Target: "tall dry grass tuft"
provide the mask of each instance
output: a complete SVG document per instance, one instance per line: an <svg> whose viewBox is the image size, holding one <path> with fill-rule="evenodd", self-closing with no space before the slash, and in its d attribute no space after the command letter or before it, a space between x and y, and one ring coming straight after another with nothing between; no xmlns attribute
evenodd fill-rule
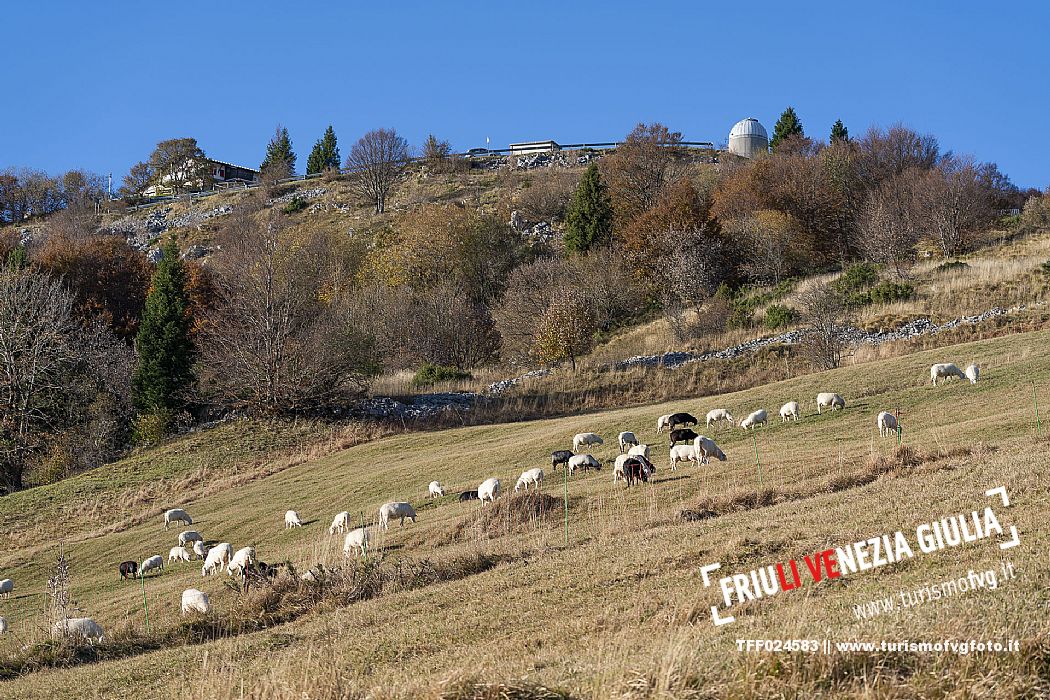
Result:
<svg viewBox="0 0 1050 700"><path fill-rule="evenodd" d="M430 696L437 700L570 700L573 696L567 692L528 682L524 680L491 682L469 678L455 680L444 683Z"/></svg>
<svg viewBox="0 0 1050 700"><path fill-rule="evenodd" d="M475 512L459 518L439 539L439 543L448 544L465 541L476 541L497 538L526 529L532 529L546 525L560 517L564 509L563 499L548 495L537 490L518 493L513 493L497 500L491 504L478 506Z"/></svg>

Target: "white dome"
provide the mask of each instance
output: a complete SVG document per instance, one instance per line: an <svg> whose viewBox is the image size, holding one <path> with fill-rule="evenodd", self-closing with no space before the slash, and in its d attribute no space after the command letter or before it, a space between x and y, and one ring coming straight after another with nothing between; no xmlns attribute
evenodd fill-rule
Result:
<svg viewBox="0 0 1050 700"><path fill-rule="evenodd" d="M766 130L757 119L747 118L736 123L730 131L729 140L729 152L749 159L757 154L768 152L768 136Z"/></svg>
<svg viewBox="0 0 1050 700"><path fill-rule="evenodd" d="M730 131L730 138L737 136L759 136L768 139L768 135L766 130L756 118L747 118L736 123Z"/></svg>

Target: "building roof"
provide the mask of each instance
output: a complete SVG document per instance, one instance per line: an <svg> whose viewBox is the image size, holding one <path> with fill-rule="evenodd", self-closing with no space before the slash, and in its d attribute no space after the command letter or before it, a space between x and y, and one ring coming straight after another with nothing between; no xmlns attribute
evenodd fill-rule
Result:
<svg viewBox="0 0 1050 700"><path fill-rule="evenodd" d="M256 169L247 167L222 161L212 158L208 158L209 161L215 164L233 168L236 168L256 173L260 172Z"/></svg>
<svg viewBox="0 0 1050 700"><path fill-rule="evenodd" d="M732 128L729 135L731 139L737 137L759 136L768 139L768 135L766 130L756 118L747 118L736 123Z"/></svg>

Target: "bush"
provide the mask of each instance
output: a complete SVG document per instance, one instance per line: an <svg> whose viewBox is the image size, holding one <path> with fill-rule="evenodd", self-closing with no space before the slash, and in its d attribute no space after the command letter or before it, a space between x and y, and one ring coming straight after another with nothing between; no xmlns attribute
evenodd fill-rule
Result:
<svg viewBox="0 0 1050 700"><path fill-rule="evenodd" d="M150 446L158 443L173 432L175 427L174 412L163 410L153 412L140 414L133 420L132 435L132 443L137 446Z"/></svg>
<svg viewBox="0 0 1050 700"><path fill-rule="evenodd" d="M286 214L292 214L304 210L308 205L304 199L297 195L295 195L282 210Z"/></svg>
<svg viewBox="0 0 1050 700"><path fill-rule="evenodd" d="M1050 260L1049 260L1041 264L1040 268L1043 274L1050 275Z"/></svg>
<svg viewBox="0 0 1050 700"><path fill-rule="evenodd" d="M414 375L412 382L413 386L429 386L439 382L460 380L473 378L471 373L452 366L444 366L431 363L423 363Z"/></svg>
<svg viewBox="0 0 1050 700"><path fill-rule="evenodd" d="M886 303L896 301L901 301L913 298L915 294L915 290L913 285L909 283L895 283L888 281L882 281L868 292L869 303Z"/></svg>
<svg viewBox="0 0 1050 700"><path fill-rule="evenodd" d="M766 310L764 324L768 329L775 330L787 327L793 323L797 318L797 312L790 307L778 304L771 304Z"/></svg>
<svg viewBox="0 0 1050 700"><path fill-rule="evenodd" d="M947 261L939 265L935 269L935 271L942 273L951 271L968 269L969 265L965 262L956 260L954 261Z"/></svg>
<svg viewBox="0 0 1050 700"><path fill-rule="evenodd" d="M841 294L847 298L878 283L879 279L877 266L873 263L865 262L852 265L834 282L834 286Z"/></svg>

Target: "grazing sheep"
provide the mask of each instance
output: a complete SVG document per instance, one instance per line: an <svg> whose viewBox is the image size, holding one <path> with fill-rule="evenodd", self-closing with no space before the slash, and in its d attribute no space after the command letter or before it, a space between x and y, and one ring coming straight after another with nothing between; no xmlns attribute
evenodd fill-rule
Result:
<svg viewBox="0 0 1050 700"><path fill-rule="evenodd" d="M569 450L557 450L551 453L551 462L552 470L557 470L558 466L561 465L567 466L569 459L574 456L574 452Z"/></svg>
<svg viewBox="0 0 1050 700"><path fill-rule="evenodd" d="M696 432L688 428L681 428L670 431L670 446L674 446L678 442L688 442L694 440L698 435Z"/></svg>
<svg viewBox="0 0 1050 700"><path fill-rule="evenodd" d="M618 439L621 454L625 452L628 446L637 446L639 442L634 433L629 431L619 432Z"/></svg>
<svg viewBox="0 0 1050 700"><path fill-rule="evenodd" d="M184 546L193 542L199 541L203 541L203 537L197 531L187 530L180 533L178 540L180 546Z"/></svg>
<svg viewBox="0 0 1050 700"><path fill-rule="evenodd" d="M6 598L10 598L12 594L13 590L13 580L9 578L0 580L0 596Z"/></svg>
<svg viewBox="0 0 1050 700"><path fill-rule="evenodd" d="M335 515L329 529L330 534L334 534L338 531L340 533L344 532L349 529L349 519L350 515L347 511L343 511Z"/></svg>
<svg viewBox="0 0 1050 700"><path fill-rule="evenodd" d="M481 501L483 506L486 501L494 503L494 501L498 496L500 489L500 482L498 478L489 478L480 484L477 491L478 497Z"/></svg>
<svg viewBox="0 0 1050 700"><path fill-rule="evenodd" d="M784 404L781 408L779 412L780 417L783 423L789 420L797 421L800 419L801 411L800 404L796 401L791 401Z"/></svg>
<svg viewBox="0 0 1050 700"><path fill-rule="evenodd" d="M460 493L458 499L460 502L464 502L479 499L479 492L476 490L468 490Z"/></svg>
<svg viewBox="0 0 1050 700"><path fill-rule="evenodd" d="M581 447L593 445L600 445L604 444L603 438L594 433L579 433L574 436L573 441L573 452L578 452Z"/></svg>
<svg viewBox="0 0 1050 700"><path fill-rule="evenodd" d="M698 425L698 421L695 417L688 413L684 412L670 414L668 421L669 430L673 431L678 426Z"/></svg>
<svg viewBox="0 0 1050 700"><path fill-rule="evenodd" d="M649 444L639 444L629 449L627 453L628 456L644 456L647 460L650 459L650 455L651 449Z"/></svg>
<svg viewBox="0 0 1050 700"><path fill-rule="evenodd" d="M137 576L138 568L138 563L134 561L124 561L119 564L118 568L121 580L126 580L129 578L133 578Z"/></svg>
<svg viewBox="0 0 1050 700"><path fill-rule="evenodd" d="M231 576L239 575L243 577L247 568L256 562L256 551L254 547L248 546L237 550L229 561L226 567L227 574Z"/></svg>
<svg viewBox="0 0 1050 700"><path fill-rule="evenodd" d="M169 550L168 560L169 564L173 561L191 561L192 557L191 553L183 546L180 545L173 547Z"/></svg>
<svg viewBox="0 0 1050 700"><path fill-rule="evenodd" d="M345 558L351 556L351 552L355 549L360 556L366 556L369 539L367 528L362 527L353 529L347 533L344 539L343 553Z"/></svg>
<svg viewBox="0 0 1050 700"><path fill-rule="evenodd" d="M750 414L743 420L740 422L739 427L746 430L752 430L759 424L766 425L768 420L768 413L763 409L758 409Z"/></svg>
<svg viewBox="0 0 1050 700"><path fill-rule="evenodd" d="M302 527L302 523L299 514L294 510L287 510L285 516L285 529L290 529L296 527Z"/></svg>
<svg viewBox="0 0 1050 700"><path fill-rule="evenodd" d="M52 630L52 638L56 639L64 637L79 637L85 640L102 642L104 635L103 628L91 618L83 617L81 618L65 618L57 621Z"/></svg>
<svg viewBox="0 0 1050 700"><path fill-rule="evenodd" d="M727 457L712 439L701 435L694 440L694 449L696 454L699 458L699 464L704 464L709 462L712 456L720 461L726 461Z"/></svg>
<svg viewBox="0 0 1050 700"><path fill-rule="evenodd" d="M966 374L953 363L938 363L931 366L930 371L931 381L935 387L938 379L942 379L946 380L953 376L961 379L966 378Z"/></svg>
<svg viewBox="0 0 1050 700"><path fill-rule="evenodd" d="M229 564L233 555L232 544L225 542L217 545L208 551L207 556L202 567L202 577L207 576L215 572L219 569Z"/></svg>
<svg viewBox="0 0 1050 700"><path fill-rule="evenodd" d="M669 429L669 420L672 414L666 414L661 416L657 419L656 428L657 434L661 434L665 429Z"/></svg>
<svg viewBox="0 0 1050 700"><path fill-rule="evenodd" d="M6 618L0 616L0 634L4 634L8 632L9 628L8 629L8 624Z"/></svg>
<svg viewBox="0 0 1050 700"><path fill-rule="evenodd" d="M202 560L206 557L209 550L208 548L202 540L199 540L193 543L193 553Z"/></svg>
<svg viewBox="0 0 1050 700"><path fill-rule="evenodd" d="M144 560L139 567L139 577L145 577L146 573L152 570L156 570L158 574L164 569L164 562L162 556L158 555L154 555Z"/></svg>
<svg viewBox="0 0 1050 700"><path fill-rule="evenodd" d="M384 530L388 530L388 524L391 519L400 518L400 527L403 527L406 518L410 519L412 523L416 523L416 513L410 504L406 502L388 502L379 509L380 524Z"/></svg>
<svg viewBox="0 0 1050 700"><path fill-rule="evenodd" d="M627 459L623 465L623 477L628 488L636 484L640 481L644 482L648 482L650 475L655 472L655 468L646 458L639 456L634 456Z"/></svg>
<svg viewBox="0 0 1050 700"><path fill-rule="evenodd" d="M191 588L183 591L181 599L181 614L185 615L189 613L194 612L205 614L210 612L211 608L208 595L200 590Z"/></svg>
<svg viewBox="0 0 1050 700"><path fill-rule="evenodd" d="M819 415L822 408L830 408L833 410L845 408L845 403L843 398L839 394L830 392L823 392L817 394L816 401Z"/></svg>
<svg viewBox="0 0 1050 700"><path fill-rule="evenodd" d="M898 422L895 415L886 411L881 411L877 417L877 424L881 438L891 435L896 434L898 429Z"/></svg>
<svg viewBox="0 0 1050 700"><path fill-rule="evenodd" d="M574 474L577 469L590 469L601 470L601 463L590 454L576 455L570 459L568 466L569 474Z"/></svg>
<svg viewBox="0 0 1050 700"><path fill-rule="evenodd" d="M727 409L721 408L717 408L708 412L706 418L706 426L709 427L714 423L721 421L728 423L732 427L735 422L731 414Z"/></svg>
<svg viewBox="0 0 1050 700"><path fill-rule="evenodd" d="M625 453L616 457L613 470L613 484L624 478L624 472L623 470L625 462L633 456Z"/></svg>
<svg viewBox="0 0 1050 700"><path fill-rule="evenodd" d="M694 445L680 445L670 448L670 471L676 471L678 462L698 462L697 455Z"/></svg>
<svg viewBox="0 0 1050 700"><path fill-rule="evenodd" d="M522 472L515 486L514 491L517 492L522 488L527 492L530 485L535 485L537 491L544 477L544 473L542 469L538 468L534 468Z"/></svg>
<svg viewBox="0 0 1050 700"><path fill-rule="evenodd" d="M971 384L977 384L979 377L979 366L972 363L968 365L964 372L966 376L969 380Z"/></svg>
<svg viewBox="0 0 1050 700"><path fill-rule="evenodd" d="M435 498L441 497L445 496L445 491L443 485L438 481L431 481L428 487L428 493L430 497Z"/></svg>
<svg viewBox="0 0 1050 700"><path fill-rule="evenodd" d="M167 510L164 514L165 529L167 529L170 524L178 522L187 525L192 525L193 522L191 517L184 510L176 508Z"/></svg>

